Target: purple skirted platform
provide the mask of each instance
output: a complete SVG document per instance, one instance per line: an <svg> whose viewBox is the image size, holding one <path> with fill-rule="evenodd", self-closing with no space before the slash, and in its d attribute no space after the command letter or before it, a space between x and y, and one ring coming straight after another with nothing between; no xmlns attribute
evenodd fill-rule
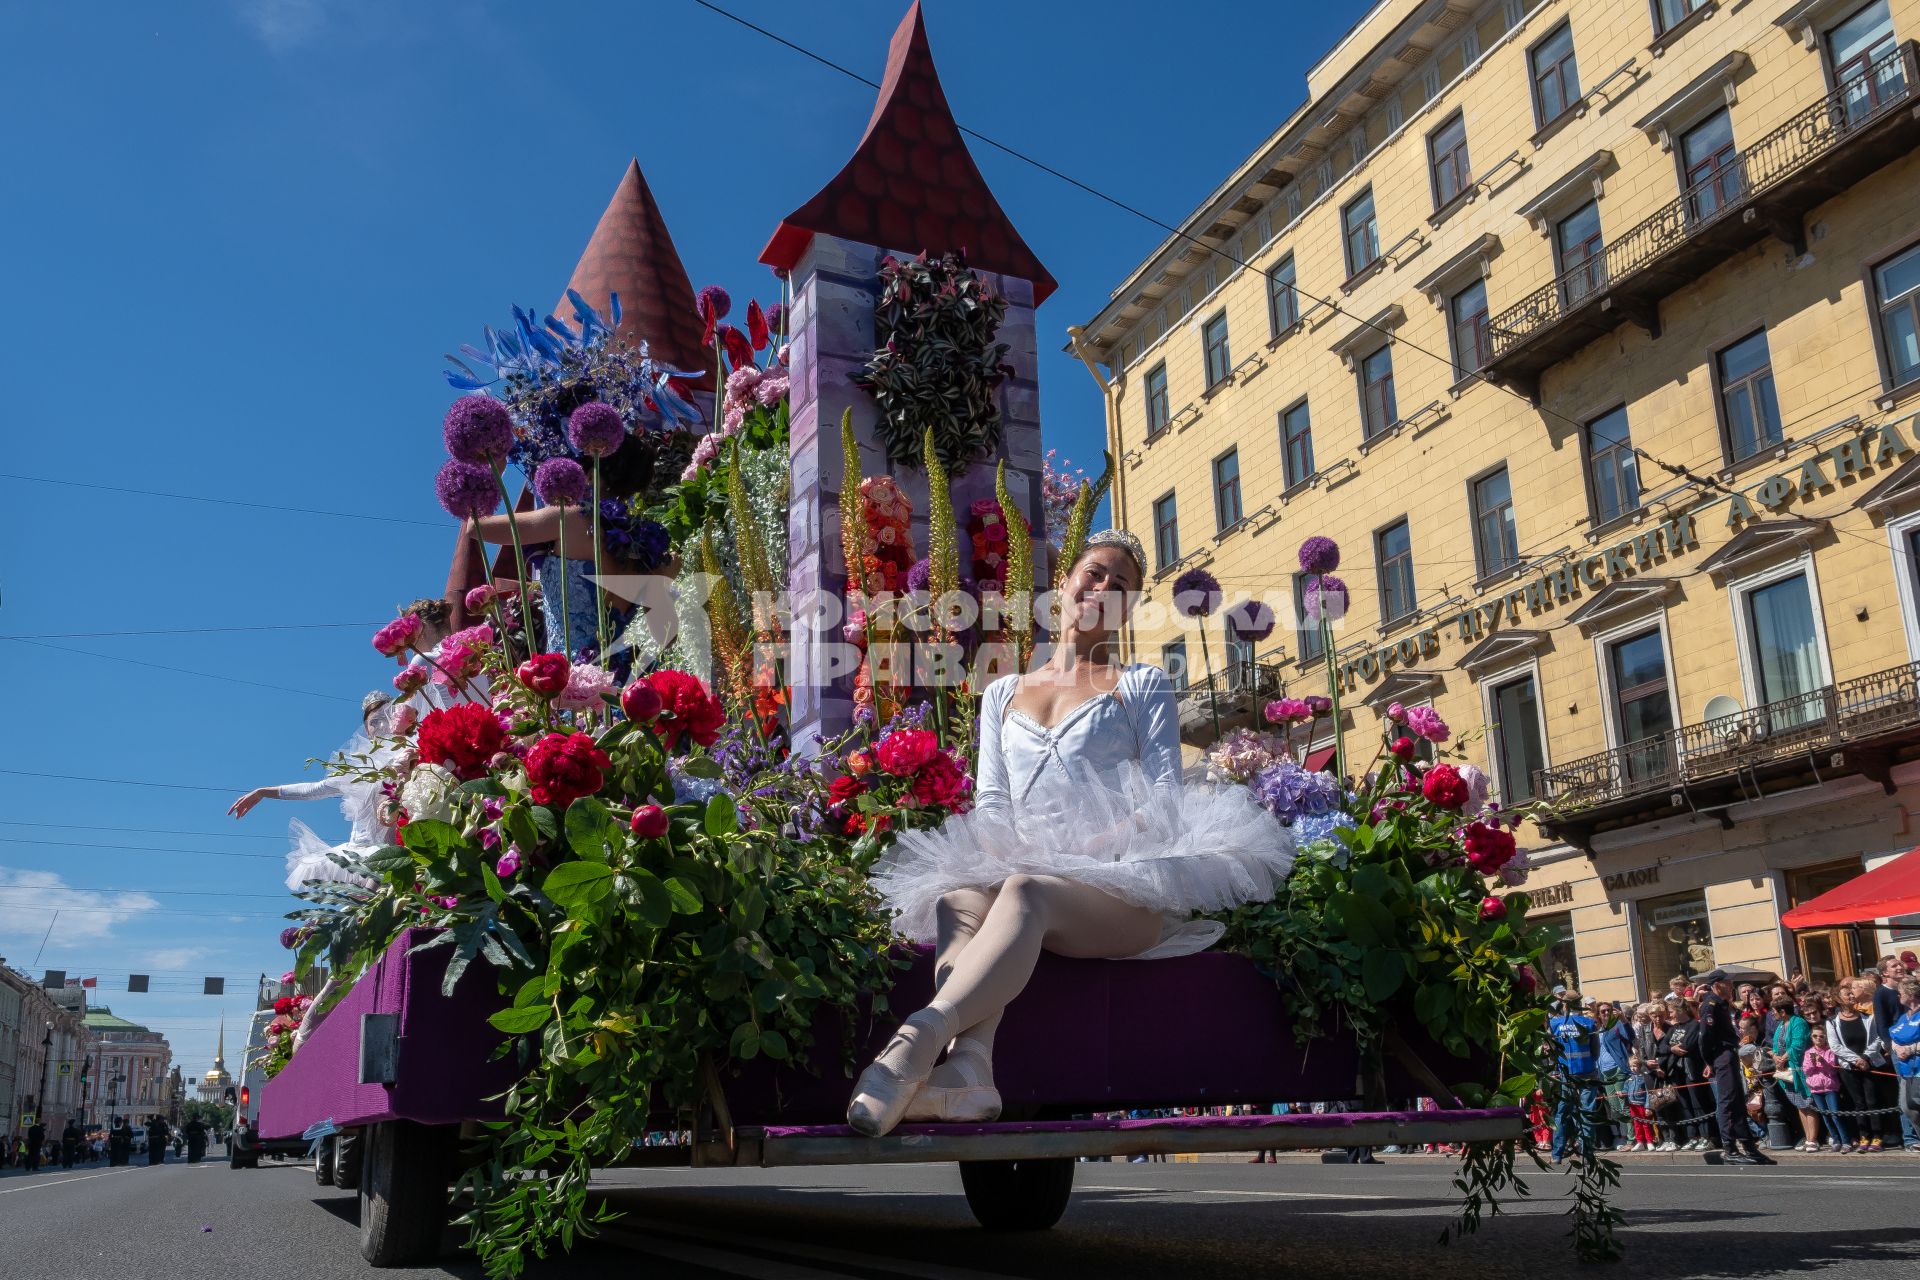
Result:
<svg viewBox="0 0 1920 1280"><path fill-rule="evenodd" d="M1150 961L1073 960L1045 954L1028 988L1008 1009L997 1037L995 1075L1011 1118L1157 1107L1347 1099L1358 1096L1356 1048L1343 1037L1297 1042L1273 981L1239 955L1203 953ZM294 1136L324 1120L343 1128L397 1118L438 1125L499 1116L499 1104L485 1101L511 1084L516 1067L492 1056L502 1038L485 1020L504 1003L490 966L475 960L450 999L439 994L451 947L407 955L432 933L408 929L329 1015L283 1071L262 1089L261 1132L268 1139ZM890 1009L877 1016L863 1009L851 1021L828 1014L817 1025L810 1071L761 1059L722 1075L735 1125L802 1127L839 1123L851 1089L843 1046L850 1038L856 1070L879 1051L902 1015L924 1004L931 994L931 952L922 948L889 993ZM362 1016L395 1014L399 1033L391 1084L359 1084ZM1410 1037L1425 1060L1450 1084L1485 1074L1416 1037ZM1429 1092L1388 1061L1387 1096L1406 1099ZM1276 1118L1337 1126L1354 1122L1346 1116Z"/></svg>
<svg viewBox="0 0 1920 1280"><path fill-rule="evenodd" d="M978 1123L974 1124L901 1124L890 1135L897 1138L925 1137L1002 1136L1042 1134L1179 1132L1185 1134L1225 1131L1315 1131L1323 1146L1343 1145L1336 1140L1342 1131L1378 1123L1418 1123L1438 1130L1473 1127L1484 1121L1506 1121L1520 1117L1523 1113L1515 1108L1405 1112L1347 1112L1324 1114L1253 1115ZM767 1140L819 1137L853 1137L853 1131L845 1124L765 1126L762 1132Z"/></svg>

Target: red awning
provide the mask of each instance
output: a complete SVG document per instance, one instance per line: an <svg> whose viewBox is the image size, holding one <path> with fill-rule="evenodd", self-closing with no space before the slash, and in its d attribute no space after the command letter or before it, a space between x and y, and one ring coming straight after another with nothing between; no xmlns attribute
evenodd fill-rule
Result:
<svg viewBox="0 0 1920 1280"><path fill-rule="evenodd" d="M1303 762L1304 769L1308 772L1316 772L1323 771L1333 760L1335 753L1335 746L1327 747L1311 751L1307 754Z"/></svg>
<svg viewBox="0 0 1920 1280"><path fill-rule="evenodd" d="M1782 924L1792 930L1889 919L1895 917L1920 914L1920 847L1896 859L1845 883L1787 912L1782 918Z"/></svg>

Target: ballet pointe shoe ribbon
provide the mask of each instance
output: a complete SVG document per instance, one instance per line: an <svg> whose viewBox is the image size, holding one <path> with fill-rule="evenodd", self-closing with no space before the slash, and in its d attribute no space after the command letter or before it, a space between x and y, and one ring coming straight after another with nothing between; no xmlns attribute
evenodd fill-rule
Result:
<svg viewBox="0 0 1920 1280"><path fill-rule="evenodd" d="M1002 1097L992 1081L990 1058L980 1047L967 1040L959 1040L942 1066L942 1075L958 1083L923 1085L910 1101L904 1116L906 1120L951 1123L984 1123L997 1119L1002 1111Z"/></svg>
<svg viewBox="0 0 1920 1280"><path fill-rule="evenodd" d="M946 1012L932 1005L911 1016L878 1057L860 1075L847 1111L847 1123L856 1133L870 1137L884 1136L899 1124L932 1070L932 1060L939 1050L927 1047L944 1044L950 1035ZM915 1065L916 1049L926 1066Z"/></svg>

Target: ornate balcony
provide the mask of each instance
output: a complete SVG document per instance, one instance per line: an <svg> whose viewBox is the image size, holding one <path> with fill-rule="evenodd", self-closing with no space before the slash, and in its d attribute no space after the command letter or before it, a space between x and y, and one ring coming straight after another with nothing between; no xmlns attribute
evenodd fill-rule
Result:
<svg viewBox="0 0 1920 1280"><path fill-rule="evenodd" d="M1682 728L1534 773L1535 793L1555 810L1547 828L1576 846L1585 846L1594 833L1685 813L1712 813L1726 827L1733 825L1724 811L1733 804L1844 775L1864 775L1892 791L1890 769L1897 759L1920 751L1920 663L1911 663Z"/></svg>
<svg viewBox="0 0 1920 1280"><path fill-rule="evenodd" d="M1177 693L1181 739L1187 744L1206 750L1215 742L1213 707L1217 697L1220 732L1259 724L1260 711L1266 702L1281 695L1283 686L1282 667L1284 650L1274 649L1250 662L1228 663L1223 661L1210 679L1202 674Z"/></svg>
<svg viewBox="0 0 1920 1280"><path fill-rule="evenodd" d="M1656 212L1489 322L1490 356L1482 372L1537 399L1542 372L1627 321L1659 335L1658 302L1771 233L1804 252L1803 218L1809 211L1920 144L1920 120L1913 109L1920 73L1915 43L1909 40L1799 113Z"/></svg>

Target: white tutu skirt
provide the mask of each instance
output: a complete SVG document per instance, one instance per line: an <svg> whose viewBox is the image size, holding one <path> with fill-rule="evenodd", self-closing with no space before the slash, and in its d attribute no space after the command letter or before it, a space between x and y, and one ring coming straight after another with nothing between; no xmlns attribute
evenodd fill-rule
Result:
<svg viewBox="0 0 1920 1280"><path fill-rule="evenodd" d="M299 819L292 819L288 827L292 845L288 853L286 884L290 890L298 891L313 881L350 884L365 888L372 887L377 881L346 866L342 861L358 865L363 855L372 851L349 843L337 846L328 843Z"/></svg>
<svg viewBox="0 0 1920 1280"><path fill-rule="evenodd" d="M941 895L959 888L991 889L1015 873L1055 876L1091 885L1127 902L1159 912L1165 921L1160 943L1132 958L1155 958L1203 951L1225 932L1220 923L1190 917L1272 898L1295 858L1293 833L1237 786L1153 785L1136 766L1125 766L1117 777L1083 771L1071 788L1054 787L1012 809L982 809L949 818L939 829L903 832L875 867L871 879L893 914L896 933L919 942L935 941L935 911Z"/></svg>

